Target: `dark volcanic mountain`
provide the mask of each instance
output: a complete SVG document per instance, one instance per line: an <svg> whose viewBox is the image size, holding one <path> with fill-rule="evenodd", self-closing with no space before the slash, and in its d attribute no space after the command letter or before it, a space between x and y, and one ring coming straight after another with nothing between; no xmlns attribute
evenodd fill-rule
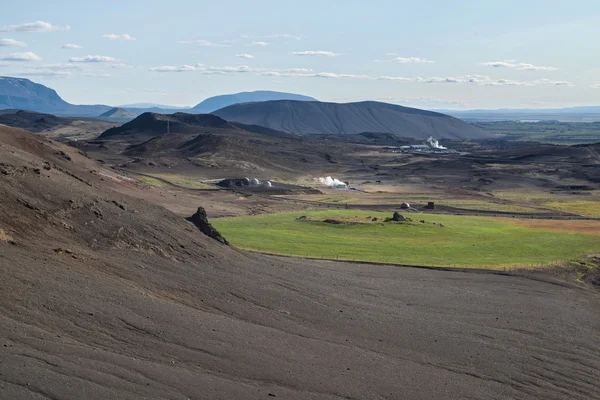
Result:
<svg viewBox="0 0 600 400"><path fill-rule="evenodd" d="M212 113L230 121L263 126L280 131L301 134L356 134L366 132L391 133L398 136L425 139L431 136L438 138L469 139L487 139L489 135L458 119L443 114L379 102L337 103L286 101L270 101L266 102L241 104L231 106L218 110Z"/></svg>
<svg viewBox="0 0 600 400"><path fill-rule="evenodd" d="M63 100L54 90L42 85L23 78L5 77L0 77L0 109L20 109L62 115L96 116L110 109L110 107L102 105L73 105Z"/></svg>
<svg viewBox="0 0 600 400"><path fill-rule="evenodd" d="M114 125L107 121L102 121L94 119L58 117L54 115L22 110L0 110L0 125L4 125L12 127L25 129L34 133L39 133L59 140L88 139L95 137L101 132Z"/></svg>
<svg viewBox="0 0 600 400"><path fill-rule="evenodd" d="M120 126L109 129L100 135L97 139L127 139L128 141L137 142L164 135L168 133L195 134L211 132L215 129L237 129L234 125L217 116L210 114L196 114L178 113L167 115L147 112L142 114L133 120Z"/></svg>
<svg viewBox="0 0 600 400"><path fill-rule="evenodd" d="M55 128L62 125L66 125L70 123L70 119L58 117L54 115L22 110L11 110L14 111L0 114L0 124L12 127L21 128L36 133Z"/></svg>
<svg viewBox="0 0 600 400"><path fill-rule="evenodd" d="M191 109L190 112L199 113L209 113L234 104L253 102L259 102L279 100L310 101L318 101L314 98L296 94L271 91L254 91L252 92L243 92L234 94L222 95L209 98L200 103Z"/></svg>

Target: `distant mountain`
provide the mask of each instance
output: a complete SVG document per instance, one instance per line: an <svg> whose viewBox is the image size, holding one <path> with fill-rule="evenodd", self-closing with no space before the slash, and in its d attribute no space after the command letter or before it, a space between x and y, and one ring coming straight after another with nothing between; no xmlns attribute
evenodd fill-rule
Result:
<svg viewBox="0 0 600 400"><path fill-rule="evenodd" d="M110 109L110 106L98 105L74 105L65 101L52 89L24 78L0 77L0 109L19 109L61 115L96 116Z"/></svg>
<svg viewBox="0 0 600 400"><path fill-rule="evenodd" d="M212 131L215 129L239 129L218 116L210 114L196 114L178 113L167 115L147 112L140 115L133 120L124 124L119 127L115 127L107 130L98 137L98 139L126 139L132 142L144 140L167 134L166 132L182 134L195 134Z"/></svg>
<svg viewBox="0 0 600 400"><path fill-rule="evenodd" d="M222 95L209 98L200 103L192 108L189 112L200 113L210 113L219 109L235 104L251 102L257 102L277 100L315 101L317 99L307 96L289 93L270 91L254 91L252 92L242 92L234 94Z"/></svg>
<svg viewBox="0 0 600 400"><path fill-rule="evenodd" d="M122 108L113 108L101 114L97 117L105 120L118 121L130 121L138 116L136 114L132 113Z"/></svg>
<svg viewBox="0 0 600 400"><path fill-rule="evenodd" d="M345 104L320 102L296 101L268 101L233 105L219 110L212 113L226 120L251 125L257 125L289 133L306 134L357 134L365 132L390 133L403 137L426 139L431 136L438 138L471 139L485 139L491 136L477 128L451 116L434 112L371 101Z"/></svg>
<svg viewBox="0 0 600 400"><path fill-rule="evenodd" d="M117 106L120 108L129 109L127 108L140 109L147 109L154 108L167 110L171 109L176 110L183 109L187 109L191 107L181 107L175 106L165 105L154 103L132 103L134 104L129 104Z"/></svg>

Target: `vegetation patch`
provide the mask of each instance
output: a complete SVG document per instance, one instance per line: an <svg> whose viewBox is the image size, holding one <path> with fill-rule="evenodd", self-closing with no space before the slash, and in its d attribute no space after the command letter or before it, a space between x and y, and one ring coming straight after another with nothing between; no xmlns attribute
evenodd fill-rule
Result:
<svg viewBox="0 0 600 400"><path fill-rule="evenodd" d="M592 217L600 217L600 201L588 201L585 200L581 201L575 201L555 202L551 202L545 203L545 206L553 209L565 212L573 213L585 216Z"/></svg>
<svg viewBox="0 0 600 400"><path fill-rule="evenodd" d="M571 223L564 232L550 226L538 226L518 225L519 219L515 219L429 214L411 214L412 221L396 223L383 222L392 213L350 210L320 210L300 213L286 213L216 219L210 222L234 245L241 248L279 254L306 257L431 266L444 266L500 269L518 266L532 267L575 258L598 251L600 244L598 236L581 227L577 229ZM324 223L325 219L362 222L357 224L342 223L338 224ZM552 220L552 225L557 226L565 222L576 222Z"/></svg>
<svg viewBox="0 0 600 400"><path fill-rule="evenodd" d="M166 184L154 178L143 176L138 176L137 179L142 182L155 187L164 187Z"/></svg>
<svg viewBox="0 0 600 400"><path fill-rule="evenodd" d="M535 229L541 229L550 231L572 233L580 233L597 236L600 236L600 221L586 220L553 220L531 219L524 219L512 220L511 218L510 222L518 226Z"/></svg>
<svg viewBox="0 0 600 400"><path fill-rule="evenodd" d="M8 242L12 242L13 240L12 236L10 236L7 232L0 228L0 241Z"/></svg>

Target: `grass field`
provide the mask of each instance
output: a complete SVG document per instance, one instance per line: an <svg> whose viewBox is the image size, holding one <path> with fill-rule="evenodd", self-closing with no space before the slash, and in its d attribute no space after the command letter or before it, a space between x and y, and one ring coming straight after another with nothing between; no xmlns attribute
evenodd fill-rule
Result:
<svg viewBox="0 0 600 400"><path fill-rule="evenodd" d="M600 217L600 201L579 200L579 201L551 202L545 203L544 205L550 208L566 212L574 213L586 216L593 217Z"/></svg>
<svg viewBox="0 0 600 400"><path fill-rule="evenodd" d="M589 232L600 231L600 222L586 221L585 227L572 223L565 229L556 229L563 223L559 221L532 227L525 220L426 214L406 214L414 220L408 223L384 223L380 220L391 215L387 213L347 210L328 210L299 213L271 214L217 219L212 220L213 225L234 245L241 248L279 254L307 257L418 265L492 268L499 269L515 266L533 266L576 258L600 250L600 237ZM348 223L334 224L321 222L327 218L339 219ZM372 217L377 217L380 221L372 222ZM301 216L307 216L302 220L297 220Z"/></svg>

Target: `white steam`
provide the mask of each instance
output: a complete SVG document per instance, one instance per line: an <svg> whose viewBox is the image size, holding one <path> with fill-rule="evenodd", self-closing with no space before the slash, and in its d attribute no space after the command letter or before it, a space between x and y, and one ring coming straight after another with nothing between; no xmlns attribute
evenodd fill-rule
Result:
<svg viewBox="0 0 600 400"><path fill-rule="evenodd" d="M330 177L332 176L329 176L325 177L319 177L318 180L320 183L325 185L329 187L338 188L345 188L347 187L346 183L343 182L335 178Z"/></svg>
<svg viewBox="0 0 600 400"><path fill-rule="evenodd" d="M440 145L438 141L432 137L427 138L427 142L431 148L436 149L443 150L448 149L445 147Z"/></svg>

